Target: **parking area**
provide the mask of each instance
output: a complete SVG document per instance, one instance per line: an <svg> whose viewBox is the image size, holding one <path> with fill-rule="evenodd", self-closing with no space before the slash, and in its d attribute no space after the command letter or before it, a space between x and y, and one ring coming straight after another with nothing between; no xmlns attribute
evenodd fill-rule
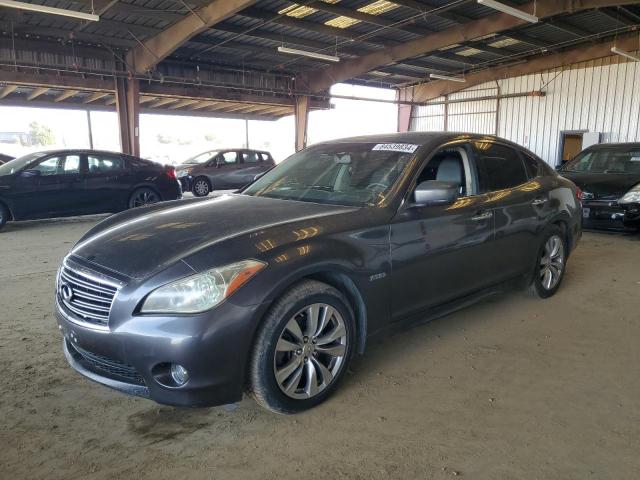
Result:
<svg viewBox="0 0 640 480"><path fill-rule="evenodd" d="M206 409L183 409L160 406L147 400L125 396L84 379L66 365L53 312L53 282L60 260L78 238L102 216L9 224L0 238L1 259L0 272L0 363L4 368L0 402L3 417L0 432L0 469L2 478L69 479L92 477L100 479L143 478L271 479L306 478L482 478L631 479L640 471L640 376L636 373L640 358L640 236L586 232L570 262L560 295L541 301L514 291L367 347L367 353L354 362L344 384L328 402L304 414L286 417L268 413L249 400L230 406Z"/></svg>

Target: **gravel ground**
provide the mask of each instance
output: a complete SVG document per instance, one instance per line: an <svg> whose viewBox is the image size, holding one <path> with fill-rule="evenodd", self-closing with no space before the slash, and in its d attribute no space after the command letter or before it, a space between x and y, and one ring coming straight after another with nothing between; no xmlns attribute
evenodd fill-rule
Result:
<svg viewBox="0 0 640 480"><path fill-rule="evenodd" d="M10 224L0 235L0 364L4 370L4 387L0 392L0 478L15 479L261 479L317 478L346 479L442 479L456 476L477 479L637 479L640 471L640 236L587 233L570 261L564 285L554 298L544 301L529 298L519 291L507 294L369 346L366 355L356 360L340 391L322 407L291 418L265 412L248 399L237 405L207 409L179 409L160 406L143 399L128 397L82 378L66 366L52 309L54 275L61 258L83 233L101 217Z"/></svg>

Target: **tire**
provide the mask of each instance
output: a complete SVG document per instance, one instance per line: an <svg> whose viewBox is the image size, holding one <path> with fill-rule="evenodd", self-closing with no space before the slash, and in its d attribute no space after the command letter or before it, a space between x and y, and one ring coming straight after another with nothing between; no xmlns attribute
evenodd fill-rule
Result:
<svg viewBox="0 0 640 480"><path fill-rule="evenodd" d="M566 268L567 255L568 251L566 237L562 229L555 225L547 230L540 245L536 259L533 280L529 288L529 292L532 296L540 298L547 298L553 296L559 288L562 282Z"/></svg>
<svg viewBox="0 0 640 480"><path fill-rule="evenodd" d="M207 196L210 192L212 188L208 179L204 177L197 177L193 180L192 187L192 192L194 196L199 197L203 197Z"/></svg>
<svg viewBox="0 0 640 480"><path fill-rule="evenodd" d="M353 311L345 297L336 289L319 281L307 280L292 287L271 307L258 331L249 364L249 378L248 393L262 406L271 411L282 414L292 414L312 408L326 400L335 390L347 369L354 351L356 332ZM317 318L317 322L308 323L308 318Z"/></svg>
<svg viewBox="0 0 640 480"><path fill-rule="evenodd" d="M153 204L161 201L160 195L153 189L148 187L141 187L134 190L129 199L128 206L130 209Z"/></svg>
<svg viewBox="0 0 640 480"><path fill-rule="evenodd" d="M9 211L7 207L1 203L0 204L0 229L2 229L6 224L8 220L10 215Z"/></svg>

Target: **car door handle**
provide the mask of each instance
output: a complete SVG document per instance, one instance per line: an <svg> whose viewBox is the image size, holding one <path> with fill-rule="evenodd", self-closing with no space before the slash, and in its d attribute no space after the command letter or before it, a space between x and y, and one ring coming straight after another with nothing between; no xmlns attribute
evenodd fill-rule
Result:
<svg viewBox="0 0 640 480"><path fill-rule="evenodd" d="M480 212L470 218L474 221L480 221L489 219L493 217L493 212L489 211L485 212Z"/></svg>
<svg viewBox="0 0 640 480"><path fill-rule="evenodd" d="M537 198L532 201L532 205L534 206L538 206L543 205L549 200L545 198Z"/></svg>

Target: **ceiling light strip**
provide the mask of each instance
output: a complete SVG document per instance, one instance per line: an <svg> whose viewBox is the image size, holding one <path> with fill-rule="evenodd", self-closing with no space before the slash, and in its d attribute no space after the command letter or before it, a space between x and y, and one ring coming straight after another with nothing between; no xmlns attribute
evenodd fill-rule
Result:
<svg viewBox="0 0 640 480"><path fill-rule="evenodd" d="M438 74L430 74L430 78L433 79L443 80L448 81L452 81L456 82L465 83L466 79L462 77L458 77L442 75Z"/></svg>
<svg viewBox="0 0 640 480"><path fill-rule="evenodd" d="M0 6L36 12L69 17L90 21L99 21L99 16L97 15L71 10L64 9L29 3L12 0L0 0Z"/></svg>
<svg viewBox="0 0 640 480"><path fill-rule="evenodd" d="M640 57L633 54L624 50L618 48L614 46L614 47L611 48L611 52L618 55L625 57L634 61L636 61L640 62Z"/></svg>
<svg viewBox="0 0 640 480"><path fill-rule="evenodd" d="M524 12L518 9L494 0L477 0L478 4L494 9L532 23L536 23L540 20L537 16Z"/></svg>
<svg viewBox="0 0 640 480"><path fill-rule="evenodd" d="M334 62L339 62L340 58L337 56L328 55L320 53L292 48L281 46L277 48L278 52L290 54L303 56L311 58L319 59Z"/></svg>

